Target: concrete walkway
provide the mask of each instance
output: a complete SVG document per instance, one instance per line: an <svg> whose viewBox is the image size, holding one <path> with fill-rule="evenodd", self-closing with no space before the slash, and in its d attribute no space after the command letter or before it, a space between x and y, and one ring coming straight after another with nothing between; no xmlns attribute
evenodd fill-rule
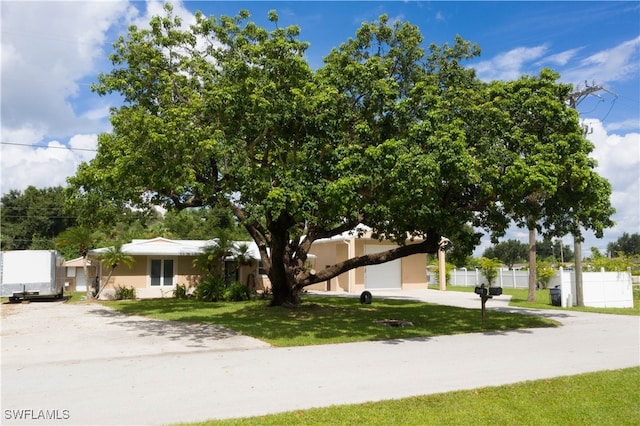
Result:
<svg viewBox="0 0 640 426"><path fill-rule="evenodd" d="M640 365L640 322L638 317L580 313L560 310L531 311L563 322L561 327L404 340L287 348L272 348L262 342L218 328L182 328L174 324L134 317L126 317L96 305L34 304L2 306L2 424L163 424L256 415L330 405L382 400L472 388ZM427 290L415 292L373 292L374 297L409 297L449 305L479 308L480 302L474 294ZM490 309L510 309L500 297L487 302ZM57 415L59 419L42 420L38 415ZM30 409L29 421L17 420L18 415L25 416ZM47 323L45 332L37 331Z"/></svg>

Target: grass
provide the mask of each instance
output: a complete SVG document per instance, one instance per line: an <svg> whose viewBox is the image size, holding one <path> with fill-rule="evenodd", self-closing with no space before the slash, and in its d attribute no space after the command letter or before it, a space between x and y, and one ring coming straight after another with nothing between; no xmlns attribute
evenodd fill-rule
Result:
<svg viewBox="0 0 640 426"><path fill-rule="evenodd" d="M640 367L525 382L497 387L488 387L465 391L460 391L363 404L335 406L241 419L193 423L192 426L221 425L322 425L336 424L338 418L340 424L413 425L437 424L446 425L484 425L493 424L518 425L636 425L640 416Z"/></svg>
<svg viewBox="0 0 640 426"><path fill-rule="evenodd" d="M633 291L634 304L634 308L605 308L583 307L576 307L564 308L557 306L552 306L550 300L549 289L536 290L536 301L533 303L527 301L528 297L528 289L523 289L503 288L503 294L513 296L509 304L512 306L534 309L552 309L598 313L602 313L622 315L640 315L640 291ZM447 289L452 291L473 292L474 286L448 286Z"/></svg>
<svg viewBox="0 0 640 426"><path fill-rule="evenodd" d="M298 308L268 307L266 302L261 300L245 302L201 302L194 300L163 299L105 302L110 306L124 313L146 316L158 319L217 324L280 347L424 337L492 331L503 331L524 328L547 327L559 325L555 321L541 317L493 311L488 311L486 323L481 322L481 310L459 308L405 300L377 299L370 305L361 305L358 298L344 297L312 296L304 296L302 304ZM381 324L384 320L394 320L412 324L402 327L394 327Z"/></svg>
<svg viewBox="0 0 640 426"><path fill-rule="evenodd" d="M78 303L83 301L86 296L86 291L77 291L75 292L65 292L64 294L66 301L66 303Z"/></svg>

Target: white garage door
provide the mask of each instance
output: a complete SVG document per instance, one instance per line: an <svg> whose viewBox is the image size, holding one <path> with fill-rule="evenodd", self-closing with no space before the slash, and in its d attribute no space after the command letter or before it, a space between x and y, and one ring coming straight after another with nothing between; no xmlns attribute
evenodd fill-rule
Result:
<svg viewBox="0 0 640 426"><path fill-rule="evenodd" d="M365 289L401 289L401 259L396 259L396 260L377 265L373 265L365 266ZM392 249L396 246L365 245L364 250L366 254L372 254Z"/></svg>

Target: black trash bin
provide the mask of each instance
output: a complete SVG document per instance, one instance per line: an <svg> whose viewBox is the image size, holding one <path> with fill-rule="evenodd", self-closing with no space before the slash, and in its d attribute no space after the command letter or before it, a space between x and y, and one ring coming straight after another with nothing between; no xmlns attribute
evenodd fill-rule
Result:
<svg viewBox="0 0 640 426"><path fill-rule="evenodd" d="M553 306L562 306L561 299L561 289L557 286L549 289L550 294L551 304Z"/></svg>

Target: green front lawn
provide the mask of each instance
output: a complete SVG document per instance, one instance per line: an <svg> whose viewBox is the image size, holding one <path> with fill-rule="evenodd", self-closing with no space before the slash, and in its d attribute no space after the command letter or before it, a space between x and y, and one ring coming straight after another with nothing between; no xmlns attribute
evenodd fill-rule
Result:
<svg viewBox="0 0 640 426"><path fill-rule="evenodd" d="M280 347L424 337L491 331L501 331L525 328L546 327L558 325L555 321L541 317L488 311L486 324L481 321L481 311L477 309L465 309L404 300L376 299L369 305L360 304L359 299L354 297L335 297L306 295L298 308L268 307L266 301L259 300L246 302L201 302L194 300L163 299L103 302L124 313L139 315L160 319L217 324ZM382 323L389 320L404 323L404 326L390 326Z"/></svg>
<svg viewBox="0 0 640 426"><path fill-rule="evenodd" d="M542 425L637 425L640 418L640 367L526 382L496 387L490 387L372 403L335 406L241 419L197 423L192 426L219 425L332 425L338 423L352 425Z"/></svg>

